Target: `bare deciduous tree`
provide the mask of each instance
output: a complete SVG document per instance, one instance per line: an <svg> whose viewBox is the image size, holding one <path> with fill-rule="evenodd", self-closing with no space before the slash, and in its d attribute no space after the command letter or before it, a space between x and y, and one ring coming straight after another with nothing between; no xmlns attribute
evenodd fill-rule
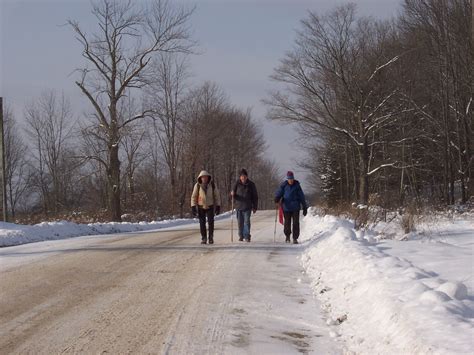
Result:
<svg viewBox="0 0 474 355"><path fill-rule="evenodd" d="M181 159L183 159L184 142L183 125L185 124L184 111L184 102L186 97L187 81L189 75L188 70L189 65L185 56L165 53L159 56L153 64L153 69L151 82L147 94L147 98L150 102L150 107L153 107L154 115L153 130L155 134L163 156L165 164L168 170L170 191L169 197L170 205L170 212L175 213L179 211L182 216L183 212L181 200L179 196L184 187L186 179L186 169L182 169Z"/></svg>
<svg viewBox="0 0 474 355"><path fill-rule="evenodd" d="M472 136L474 124L472 108L473 96L472 66L474 54L472 41L465 41L471 35L472 21L472 5L469 0L438 1L434 0L406 0L399 18L388 23L356 17L354 4L337 7L323 17L310 12L297 35L296 44L275 71L273 78L285 86L287 93L274 92L266 102L270 105L269 118L298 123L305 138L311 142L306 149L315 158L305 161L311 171L329 200L353 201L355 197L365 204L371 194L384 196L385 203L393 207L397 203L404 204L407 197L453 204L457 195L465 203L472 194L473 175Z"/></svg>
<svg viewBox="0 0 474 355"><path fill-rule="evenodd" d="M27 159L28 147L24 142L18 130L18 127L12 110L7 106L5 108L4 123L5 145L6 178L8 202L12 218L15 218L18 204L30 187L30 183L31 175Z"/></svg>
<svg viewBox="0 0 474 355"><path fill-rule="evenodd" d="M309 11L308 18L302 21L302 29L298 32L295 50L289 53L276 70L273 79L286 85L289 95L274 91L270 99L265 101L270 107L269 118L289 122L295 122L308 127L322 136L329 130L335 132L348 141L357 154L358 160L358 171L359 201L366 205L369 195L369 177L382 168L398 166L398 161L386 161L374 166L373 150L384 144L388 144L386 140L380 140L380 131L393 124L402 117L403 108L393 102L398 90L385 79L384 72L400 58L392 53L384 44L384 39L390 31L390 26L370 19L356 18L354 5L346 5L338 7L323 17Z"/></svg>
<svg viewBox="0 0 474 355"><path fill-rule="evenodd" d="M63 94L59 99L55 91L45 91L38 99L28 105L25 112L26 130L31 140L30 150L32 154L34 171L34 182L40 194L44 212L51 210L56 211L68 205L68 195L66 191L72 182L69 170L75 168L69 165L69 156L72 150L70 146L73 127L73 120L69 102Z"/></svg>
<svg viewBox="0 0 474 355"><path fill-rule="evenodd" d="M462 201L466 202L474 190L473 167L474 161L472 144L474 115L472 110L473 92L473 61L474 51L472 41L465 40L471 35L472 21L472 5L469 0L436 1L432 0L405 0L401 27L404 31L407 44L415 48L419 59L422 54L422 61L413 62L411 76L419 81L419 90L410 93L405 89L409 102L429 124L423 129L428 133L430 150L438 155L433 161L442 162L442 166L429 167L434 171L442 170L443 174L436 174L436 185L440 176L442 180L444 200L453 205L455 198L455 187L459 179ZM425 88L429 88L431 95L426 95Z"/></svg>
<svg viewBox="0 0 474 355"><path fill-rule="evenodd" d="M176 8L167 0L158 0L151 2L150 6L140 8L130 1L102 0L93 4L92 12L97 20L98 28L97 32L89 35L82 29L77 21L68 21L83 49L82 55L89 65L81 70L81 79L75 82L93 106L97 128L103 131L102 137L106 137L107 160L103 162L107 173L109 208L112 220L121 221L121 203L119 145L123 129L131 123L150 114L152 108L146 108L132 117L120 117L118 110L120 102L124 97L133 95L133 89L140 89L148 83L148 68L154 54L165 52L189 52L192 46L187 25L193 9Z"/></svg>

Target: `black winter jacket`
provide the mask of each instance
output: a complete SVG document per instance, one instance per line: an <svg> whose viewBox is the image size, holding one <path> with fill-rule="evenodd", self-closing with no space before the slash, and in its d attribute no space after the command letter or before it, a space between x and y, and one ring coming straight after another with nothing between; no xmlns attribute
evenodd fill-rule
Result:
<svg viewBox="0 0 474 355"><path fill-rule="evenodd" d="M252 209L257 210L258 204L258 195L255 183L248 179L244 185L239 179L235 184L233 189L235 202L235 208L239 210L247 210Z"/></svg>

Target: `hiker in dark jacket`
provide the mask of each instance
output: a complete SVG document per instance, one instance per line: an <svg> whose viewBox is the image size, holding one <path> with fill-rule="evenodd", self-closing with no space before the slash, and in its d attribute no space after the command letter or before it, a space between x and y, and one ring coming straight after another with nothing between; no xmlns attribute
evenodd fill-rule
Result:
<svg viewBox="0 0 474 355"><path fill-rule="evenodd" d="M214 215L218 215L220 212L220 198L219 191L213 180L211 175L207 171L203 170L200 173L194 186L191 198L191 206L193 217L199 216L201 239L202 237L201 244L207 244L207 240L211 244L215 243L213 237L214 233ZM209 236L207 239L206 218L209 226Z"/></svg>
<svg viewBox="0 0 474 355"><path fill-rule="evenodd" d="M250 220L251 212L256 213L258 205L258 193L255 184L248 177L247 169L241 169L239 179L235 184L231 192L231 196L235 201L235 206L237 213L238 227L239 241L244 241L250 242L251 238L250 229L251 225Z"/></svg>
<svg viewBox="0 0 474 355"><path fill-rule="evenodd" d="M304 194L300 184L297 180L294 179L294 175L292 171L287 171L287 180L282 183L276 192L275 197L275 203L281 203L284 217L284 233L286 237L286 242L290 243L290 235L293 229L293 242L294 244L298 244L298 239L300 232L299 220L300 208L303 207L303 216L306 216L307 212L307 206ZM293 219L293 227L291 229L291 222Z"/></svg>

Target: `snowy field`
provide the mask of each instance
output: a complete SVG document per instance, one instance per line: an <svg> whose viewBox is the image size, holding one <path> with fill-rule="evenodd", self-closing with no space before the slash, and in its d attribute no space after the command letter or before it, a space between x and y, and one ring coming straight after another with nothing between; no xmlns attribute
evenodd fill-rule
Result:
<svg viewBox="0 0 474 355"><path fill-rule="evenodd" d="M21 225L10 223L0 222L0 247L12 246L41 241L65 239L75 237L91 235L100 235L133 232L148 231L194 223L198 223L198 219L172 219L160 221L134 223L128 222L118 222L100 223L80 224L66 221L52 222L44 222L34 225ZM227 217L231 214L228 212L216 217L216 221Z"/></svg>
<svg viewBox="0 0 474 355"><path fill-rule="evenodd" d="M399 222L378 225L364 232L355 231L351 222L331 216L311 216L303 218L302 239L306 247L301 261L312 281L313 292L321 302L332 330L331 335L342 342L349 353L382 354L446 354L473 353L474 349L474 215L465 214L453 219L442 218L417 226L417 232L406 236L399 227Z"/></svg>

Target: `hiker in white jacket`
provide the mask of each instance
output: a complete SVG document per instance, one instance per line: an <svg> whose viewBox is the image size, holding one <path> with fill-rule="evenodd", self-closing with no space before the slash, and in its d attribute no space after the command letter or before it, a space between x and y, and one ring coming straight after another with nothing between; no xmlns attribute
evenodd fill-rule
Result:
<svg viewBox="0 0 474 355"><path fill-rule="evenodd" d="M214 242L213 236L214 232L214 215L218 215L220 212L220 196L218 188L216 187L211 175L207 171L203 170L199 174L191 196L191 206L193 217L199 216L201 238L202 236L201 244L213 244ZM207 219L209 235L207 237L206 220Z"/></svg>

